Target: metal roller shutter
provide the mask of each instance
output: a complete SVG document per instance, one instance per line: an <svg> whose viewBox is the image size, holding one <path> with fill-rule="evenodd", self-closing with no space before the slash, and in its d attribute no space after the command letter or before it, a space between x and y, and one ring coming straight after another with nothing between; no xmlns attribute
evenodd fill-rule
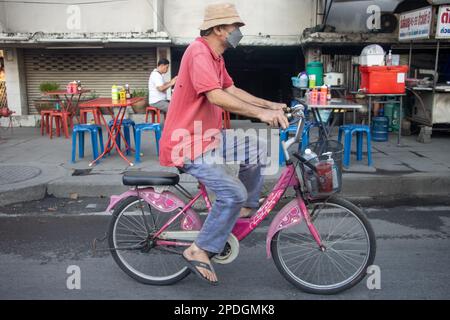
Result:
<svg viewBox="0 0 450 320"><path fill-rule="evenodd" d="M84 88L91 89L101 96L108 98L111 94L111 88L112 84L120 85L129 84L132 90L147 88L149 75L156 66L156 48L148 48L144 49L82 49L60 50L26 49L24 54L24 58L27 81L28 104L29 114L38 114L33 101L42 97L38 87L44 81L57 82L63 88L70 82L74 80L80 80Z"/></svg>

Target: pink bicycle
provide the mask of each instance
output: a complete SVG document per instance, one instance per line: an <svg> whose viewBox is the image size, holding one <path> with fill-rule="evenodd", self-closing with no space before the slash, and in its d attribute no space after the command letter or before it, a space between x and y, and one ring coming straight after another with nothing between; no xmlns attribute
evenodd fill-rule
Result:
<svg viewBox="0 0 450 320"><path fill-rule="evenodd" d="M336 194L340 189L341 171L339 165L335 165L338 180L332 190L320 188L328 184L322 180L331 178L322 176L313 164L297 152L292 155L299 161L293 162L288 152L290 146L300 141L304 117L302 104L291 108L290 116L298 122L296 134L282 145L286 160L286 165L278 181L257 212L250 218L238 220L223 252L213 257L212 262L224 264L232 262L238 255L240 242L256 228L268 215L289 187L295 188L296 197L282 208L271 222L266 239L267 258L272 257L277 268L288 281L306 292L320 294L333 294L347 289L359 283L365 277L367 267L374 263L376 244L373 229L361 209ZM108 235L109 249L115 261L124 272L141 283L156 285L170 285L185 278L190 272L181 256L182 251L195 240L202 225L202 221L192 207L197 200L203 198L209 211L211 205L205 187L199 183L199 193L192 197L179 183L179 174L163 172L128 172L123 175L123 184L133 187L120 196L112 196L107 210L113 212ZM319 155L315 163L323 162L320 158L329 159L336 154L335 163L339 161L337 152L329 151L326 144L316 144L315 152ZM174 188L190 199L187 204L169 188Z"/></svg>

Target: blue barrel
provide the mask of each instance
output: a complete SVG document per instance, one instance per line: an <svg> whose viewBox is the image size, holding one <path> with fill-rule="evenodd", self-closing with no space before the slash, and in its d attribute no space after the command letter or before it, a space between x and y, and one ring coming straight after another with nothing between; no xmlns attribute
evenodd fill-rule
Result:
<svg viewBox="0 0 450 320"><path fill-rule="evenodd" d="M372 140L375 141L383 142L384 141L388 141L388 127L389 121L388 117L382 116L378 117L374 117L372 120Z"/></svg>

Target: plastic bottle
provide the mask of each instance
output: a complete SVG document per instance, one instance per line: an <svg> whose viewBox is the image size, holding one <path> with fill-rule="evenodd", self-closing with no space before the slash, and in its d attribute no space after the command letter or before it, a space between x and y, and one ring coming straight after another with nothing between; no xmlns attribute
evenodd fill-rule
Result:
<svg viewBox="0 0 450 320"><path fill-rule="evenodd" d="M310 99L313 104L317 103L318 97L318 92L316 88L314 87L311 92L310 95Z"/></svg>
<svg viewBox="0 0 450 320"><path fill-rule="evenodd" d="M327 100L330 101L331 99L331 86L328 86L327 95Z"/></svg>
<svg viewBox="0 0 450 320"><path fill-rule="evenodd" d="M126 84L125 87L126 95L126 99L130 99L131 97L130 89L129 84Z"/></svg>
<svg viewBox="0 0 450 320"><path fill-rule="evenodd" d="M318 158L316 153L314 153L311 149L307 148L308 149L305 149L303 157L312 164L314 164L318 162Z"/></svg>
<svg viewBox="0 0 450 320"><path fill-rule="evenodd" d="M333 190L334 190L338 189L339 185L337 173L337 168L335 164L334 159L331 158L332 154L333 153L329 152L323 155L329 156L328 157L327 162L331 164L332 170L332 186Z"/></svg>
<svg viewBox="0 0 450 320"><path fill-rule="evenodd" d="M305 178L307 188L309 192L313 195L318 194L319 190L318 180L312 169L307 166L304 166L305 170ZM314 166L318 161L317 154L314 153L311 149L307 148L304 152L303 156L308 162Z"/></svg>
<svg viewBox="0 0 450 320"><path fill-rule="evenodd" d="M320 87L320 100L322 101L326 101L327 99L328 91L328 87L325 85L324 85Z"/></svg>
<svg viewBox="0 0 450 320"><path fill-rule="evenodd" d="M386 64L387 66L391 66L392 64L392 50L389 50L389 52L386 59Z"/></svg>
<svg viewBox="0 0 450 320"><path fill-rule="evenodd" d="M124 86L120 87L119 94L119 100L121 101L125 101L126 99L126 91L124 87L122 87Z"/></svg>
<svg viewBox="0 0 450 320"><path fill-rule="evenodd" d="M112 99L113 101L117 101L119 100L119 96L118 87L115 85L113 85L111 91L112 95Z"/></svg>
<svg viewBox="0 0 450 320"><path fill-rule="evenodd" d="M315 88L316 86L316 75L314 74L310 74L309 77L309 88Z"/></svg>

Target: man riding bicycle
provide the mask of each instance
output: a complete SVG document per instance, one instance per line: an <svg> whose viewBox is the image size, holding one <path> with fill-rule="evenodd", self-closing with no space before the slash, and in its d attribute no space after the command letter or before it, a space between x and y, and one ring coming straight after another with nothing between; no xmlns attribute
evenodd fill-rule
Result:
<svg viewBox="0 0 450 320"><path fill-rule="evenodd" d="M226 135L222 128L222 110L245 116L252 117L275 127L287 128L289 124L282 109L287 105L258 98L235 86L226 69L222 54L229 47L235 48L242 37L239 27L245 26L233 4L215 4L206 7L204 21L200 28L200 36L186 50L182 58L177 81L160 142L160 164L166 166L176 166L193 176L216 194L216 200L195 242L182 253L191 270L198 276L212 284L217 284L217 277L211 264L209 257L222 251L237 219L248 217L253 209L258 207L263 180L261 173L261 159L266 156L266 146L264 141L255 137L239 138L226 142ZM225 170L225 166L214 161L218 157L226 157L227 154L236 157L241 162L238 179ZM243 153L236 152L239 149L245 149Z"/></svg>

